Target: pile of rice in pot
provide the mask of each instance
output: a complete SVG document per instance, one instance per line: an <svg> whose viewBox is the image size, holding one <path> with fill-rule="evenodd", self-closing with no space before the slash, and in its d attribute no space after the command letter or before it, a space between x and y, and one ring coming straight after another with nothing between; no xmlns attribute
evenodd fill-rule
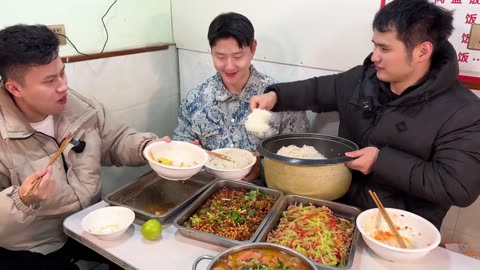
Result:
<svg viewBox="0 0 480 270"><path fill-rule="evenodd" d="M279 149L276 154L279 155L287 157L305 159L327 159L324 155L320 153L312 146L306 145L301 146L303 147L299 147L295 145L291 145L287 146L284 146Z"/></svg>

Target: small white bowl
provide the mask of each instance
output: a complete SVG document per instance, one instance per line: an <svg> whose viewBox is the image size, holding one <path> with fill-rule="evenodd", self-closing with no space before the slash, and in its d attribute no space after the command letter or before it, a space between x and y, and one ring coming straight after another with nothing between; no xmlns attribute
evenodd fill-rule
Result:
<svg viewBox="0 0 480 270"><path fill-rule="evenodd" d="M133 222L135 218L135 213L130 209L125 207L119 206L108 206L110 207L101 208L94 211L90 213L82 219L81 224L83 230L103 240L112 240L118 237L126 231Z"/></svg>
<svg viewBox="0 0 480 270"><path fill-rule="evenodd" d="M424 218L410 212L398 209L390 208L385 208L396 227L398 232L406 242L408 248L406 249L394 246L396 243L393 237L389 240L390 244L374 239L375 233L379 231L390 232L388 225L376 207L362 212L356 219L357 226L366 244L379 256L389 261L398 262L407 262L419 259L425 256L432 250L439 245L441 238L440 232L434 225Z"/></svg>
<svg viewBox="0 0 480 270"><path fill-rule="evenodd" d="M205 165L207 172L211 173L220 179L231 180L240 180L246 175L250 172L257 159L250 151L245 150L237 148L223 148L219 149L213 150L213 152L225 155L229 157L233 161L228 161L217 158L210 156L208 161ZM234 167L236 168L229 168Z"/></svg>
<svg viewBox="0 0 480 270"><path fill-rule="evenodd" d="M143 154L146 159L153 170L161 177L168 180L185 180L191 177L200 171L208 160L208 155L204 149L191 143L179 141L173 141L169 143L160 141L149 144L144 150ZM166 158L174 163L171 165L166 165L158 162L152 158L151 153L155 159L162 158Z"/></svg>

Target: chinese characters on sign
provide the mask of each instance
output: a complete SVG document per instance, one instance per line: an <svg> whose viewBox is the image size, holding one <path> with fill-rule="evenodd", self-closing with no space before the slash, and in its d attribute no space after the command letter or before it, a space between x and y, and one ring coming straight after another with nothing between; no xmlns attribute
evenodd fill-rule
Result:
<svg viewBox="0 0 480 270"><path fill-rule="evenodd" d="M468 44L470 37L470 35L465 33L462 34L462 39L461 43L464 44Z"/></svg>
<svg viewBox="0 0 480 270"><path fill-rule="evenodd" d="M459 52L458 55L458 61L462 63L468 63L468 61L469 53Z"/></svg>
<svg viewBox="0 0 480 270"><path fill-rule="evenodd" d="M475 23L477 18L477 14L471 14L467 13L466 17L465 24L470 24L470 25Z"/></svg>
<svg viewBox="0 0 480 270"><path fill-rule="evenodd" d="M460 75L478 78L480 78L480 50L470 49L467 48L470 40L470 32L472 25L479 24L480 22L479 15L480 17L480 0L432 0L435 4L443 7L448 10L453 10L454 14L454 22L453 22L455 30L449 40L453 45L457 52L458 61L460 69Z"/></svg>

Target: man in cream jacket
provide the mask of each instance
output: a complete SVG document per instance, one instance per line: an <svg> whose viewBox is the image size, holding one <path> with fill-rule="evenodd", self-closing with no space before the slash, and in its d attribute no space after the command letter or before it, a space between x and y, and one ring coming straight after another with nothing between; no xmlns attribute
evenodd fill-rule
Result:
<svg viewBox="0 0 480 270"><path fill-rule="evenodd" d="M0 30L0 75L2 80L0 90L0 269L79 269L73 262L78 259L101 260L101 256L95 259L95 254L67 237L63 232L62 225L64 218L98 201L100 197L100 166L139 166L147 163L141 154L144 146L159 137L150 133L139 133L123 124L115 122L101 104L89 100L68 88L65 67L58 54L58 41L56 35L43 25L16 25ZM84 149L72 149L75 145L69 144L52 166L47 167L50 160L69 132L73 134L75 142L82 141L86 143ZM32 194L26 195L35 178L41 178L41 182ZM169 141L168 137L162 139Z"/></svg>

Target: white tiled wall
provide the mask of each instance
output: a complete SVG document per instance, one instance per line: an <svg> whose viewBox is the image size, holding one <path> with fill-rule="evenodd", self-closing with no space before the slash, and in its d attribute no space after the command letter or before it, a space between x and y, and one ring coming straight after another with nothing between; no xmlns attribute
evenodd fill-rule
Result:
<svg viewBox="0 0 480 270"><path fill-rule="evenodd" d="M107 109L114 115L117 120L122 121L139 131L150 131L160 136L171 135L176 126L179 101L179 85L177 49L172 45L168 50L157 51L117 57L70 63L65 65L70 87L88 97L96 99L104 104ZM146 166L138 168L103 168L102 173L102 193L105 195L121 185L128 182L150 169Z"/></svg>
<svg viewBox="0 0 480 270"><path fill-rule="evenodd" d="M457 242L470 244L475 249L477 254L480 254L480 198L474 204L466 208L452 207L448 213L443 223L441 230L443 243ZM215 73L210 54L180 49L179 54L180 86L181 96L183 97L187 91L203 80ZM298 80L319 76L337 73L336 71L332 71L309 68L258 61L253 61L253 65L260 71L271 76L280 82ZM330 113L319 115L311 113L309 116L312 126L313 131L326 134L336 135L338 130L338 115L335 113ZM476 95L480 96L480 91L473 91Z"/></svg>

